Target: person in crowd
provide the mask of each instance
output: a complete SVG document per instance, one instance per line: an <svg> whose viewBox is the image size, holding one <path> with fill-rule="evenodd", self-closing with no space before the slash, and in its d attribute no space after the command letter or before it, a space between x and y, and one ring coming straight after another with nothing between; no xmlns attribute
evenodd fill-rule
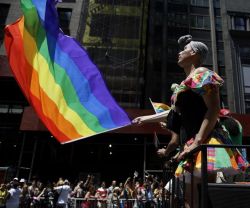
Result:
<svg viewBox="0 0 250 208"><path fill-rule="evenodd" d="M21 178L19 182L19 183L21 190L23 186L26 185L26 180L23 178Z"/></svg>
<svg viewBox="0 0 250 208"><path fill-rule="evenodd" d="M29 208L31 202L31 198L29 193L28 186L29 185L26 184L22 185L20 199L20 208Z"/></svg>
<svg viewBox="0 0 250 208"><path fill-rule="evenodd" d="M40 201L41 207L48 208L52 208L53 206L53 190L54 192L53 188L54 190L53 182L52 184L49 180L46 184L46 185L45 189L46 188L43 195L43 199L41 200Z"/></svg>
<svg viewBox="0 0 250 208"><path fill-rule="evenodd" d="M107 192L108 195L107 200L107 207L109 208L113 207L112 200L113 195L113 191L116 186L116 182L117 184L116 180L114 180L111 182L111 186L107 189L108 194Z"/></svg>
<svg viewBox="0 0 250 208"><path fill-rule="evenodd" d="M220 110L219 116L220 122L225 130L228 132L230 140L231 140L234 145L242 145L242 126L240 122L236 119L232 117L230 110L224 108Z"/></svg>
<svg viewBox="0 0 250 208"><path fill-rule="evenodd" d="M143 180L140 178L139 178L136 183L135 188L136 203L135 204L136 207L140 208L144 207L145 202L146 198L146 193Z"/></svg>
<svg viewBox="0 0 250 208"><path fill-rule="evenodd" d="M34 190L34 194L31 199L30 208L39 208L41 204L40 202L41 198L43 195L46 189L47 188L43 188L42 192L41 190L40 192L39 188L37 188Z"/></svg>
<svg viewBox="0 0 250 208"><path fill-rule="evenodd" d="M125 182L123 186L123 188L121 192L120 193L120 199L122 200L121 203L122 207L124 207L128 208L132 207L132 202L130 201L133 197L134 192L133 181L131 177L128 177Z"/></svg>
<svg viewBox="0 0 250 208"><path fill-rule="evenodd" d="M63 182L63 180L58 181L60 182L56 184L59 186L54 187L54 189L58 194L58 198L56 203L56 207L61 208L68 208L68 204L69 198L71 191L71 189L69 181L66 178Z"/></svg>
<svg viewBox="0 0 250 208"><path fill-rule="evenodd" d="M106 187L106 183L104 181L101 183L101 187L99 187L96 191L96 195L95 195L98 201L98 207L105 208L106 208L107 202L106 204L107 200L107 195L108 197L107 193L108 194Z"/></svg>
<svg viewBox="0 0 250 208"><path fill-rule="evenodd" d="M33 196L36 188L38 188L37 179L33 179L30 186L28 187L29 195L32 196Z"/></svg>
<svg viewBox="0 0 250 208"><path fill-rule="evenodd" d="M121 191L120 193L120 188L116 186L113 190L112 193L111 199L112 205L111 207L116 208L120 207L119 201L120 199Z"/></svg>
<svg viewBox="0 0 250 208"><path fill-rule="evenodd" d="M128 199L134 198L133 197L133 182L131 178L132 177L128 177L125 182L123 188L122 192L121 193L121 198Z"/></svg>
<svg viewBox="0 0 250 208"><path fill-rule="evenodd" d="M72 196L78 198L83 198L84 196L84 187L83 186L84 182L83 181L79 181L75 187L71 195Z"/></svg>
<svg viewBox="0 0 250 208"><path fill-rule="evenodd" d="M5 184L1 184L0 187L0 208L5 208L6 206L6 200L8 192L7 188Z"/></svg>
<svg viewBox="0 0 250 208"><path fill-rule="evenodd" d="M64 184L64 181L62 177L59 177L58 181L56 182L56 186L60 186Z"/></svg>
<svg viewBox="0 0 250 208"><path fill-rule="evenodd" d="M112 194L113 191L117 184L116 180L114 180L111 182L111 186L107 189L108 192L108 196Z"/></svg>
<svg viewBox="0 0 250 208"><path fill-rule="evenodd" d="M144 181L145 193L145 208L149 208L154 207L155 204L153 198L154 200L153 195L153 191L151 186L151 182L150 180L146 180Z"/></svg>
<svg viewBox="0 0 250 208"><path fill-rule="evenodd" d="M19 208L20 199L21 191L19 187L19 183L17 178L14 178L13 182L12 180L12 185L10 189L8 191L6 203L6 208Z"/></svg>
<svg viewBox="0 0 250 208"><path fill-rule="evenodd" d="M155 182L153 189L154 199L155 203L157 206L158 207L163 207L163 203L162 203L164 199L163 193L164 195L163 186L163 181L161 181L156 183Z"/></svg>
<svg viewBox="0 0 250 208"><path fill-rule="evenodd" d="M223 83L222 78L213 71L201 66L203 65L208 52L208 48L204 43L192 40L192 35L187 35L180 38L178 42L182 50L179 54L178 59L178 65L183 68L186 75L186 77L175 89L171 98L171 111L167 116L159 115L152 115L139 117L134 119L132 123L139 124L149 122L163 122L167 120L167 128L174 132L181 147L181 151L176 160L181 161L178 167L175 174L178 177L185 174L186 189L185 194L186 206L188 207L191 203L191 192L190 177L188 161L185 160L186 155L201 144L231 144L228 135L218 123L218 117L220 109L219 88ZM209 180L215 181L216 171L221 170L225 168L237 171L243 166L247 166L244 164L238 165L239 160L237 153L233 150L226 150L222 148L215 151L215 148L209 148L209 157L212 164L208 166ZM197 153L194 157L195 162L194 167L195 180L194 187L200 182L201 153ZM194 191L193 200L193 207L198 207L198 193Z"/></svg>
<svg viewBox="0 0 250 208"><path fill-rule="evenodd" d="M92 183L89 187L88 191L87 192L84 197L84 199L81 205L82 208L89 208L96 207L96 203L97 205L95 198L96 200L96 194L95 196L96 192L95 187Z"/></svg>

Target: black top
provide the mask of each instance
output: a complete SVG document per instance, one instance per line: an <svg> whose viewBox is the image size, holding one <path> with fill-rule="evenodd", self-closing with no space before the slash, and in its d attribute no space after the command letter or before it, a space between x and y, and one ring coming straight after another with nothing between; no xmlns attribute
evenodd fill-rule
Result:
<svg viewBox="0 0 250 208"><path fill-rule="evenodd" d="M175 104L175 106L177 110L177 112L173 111L169 114L168 119L168 124L167 128L168 128L176 133L180 135L180 143L183 144L190 139L195 137L199 130L205 115L207 108L201 95L200 95L196 93L191 90L188 90L181 92L178 94L178 98Z"/></svg>

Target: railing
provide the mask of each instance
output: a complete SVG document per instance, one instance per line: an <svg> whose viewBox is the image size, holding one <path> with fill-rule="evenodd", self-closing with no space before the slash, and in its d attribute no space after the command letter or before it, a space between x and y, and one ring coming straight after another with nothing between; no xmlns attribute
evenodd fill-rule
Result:
<svg viewBox="0 0 250 208"><path fill-rule="evenodd" d="M250 206L250 182L240 183L232 182L231 184L227 183L223 183L219 184L215 182L211 183L208 182L208 178L207 163L208 165L207 156L207 148L211 147L214 148L219 148L234 149L236 148L241 149L245 149L250 148L250 145L204 145L199 146L186 155L186 158L192 158L193 155L200 151L201 151L201 181L199 193L199 198L198 207L201 208L228 208L226 207L249 208ZM185 176L182 176L182 178L177 178L173 177L171 183L170 192L171 196L170 207L173 208L184 208L186 195L185 190ZM194 185L193 163L191 169L191 201L189 205L192 208L194 207L194 188L195 188L197 192L197 187L194 187ZM238 194L236 198L234 197ZM215 191L217 194L216 196Z"/></svg>
<svg viewBox="0 0 250 208"><path fill-rule="evenodd" d="M166 208L170 207L170 204L168 199L157 199L155 198L151 200L147 200L127 199L107 200L87 199L87 200L83 198L72 198L74 197L70 198L69 199L67 206L69 208ZM57 206L53 204L53 197L46 198L42 197L41 198L34 207L37 208L56 208Z"/></svg>
<svg viewBox="0 0 250 208"><path fill-rule="evenodd" d="M82 198L73 198L71 199L72 203L72 208L117 208L115 207L124 208L131 208L142 207L140 208L149 207L162 207L157 205L159 205L158 202L153 201L149 201L143 200L139 201L135 199L127 199L109 200L104 200L102 201L94 199L86 200L85 200ZM145 206L151 204L152 202L152 206Z"/></svg>

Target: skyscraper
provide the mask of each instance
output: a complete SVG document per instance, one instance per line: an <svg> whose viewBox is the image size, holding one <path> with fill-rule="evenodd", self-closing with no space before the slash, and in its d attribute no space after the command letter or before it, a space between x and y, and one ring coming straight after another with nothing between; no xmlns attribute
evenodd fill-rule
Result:
<svg viewBox="0 0 250 208"><path fill-rule="evenodd" d="M250 2L242 0L238 2L231 0L178 0L174 1L170 0L158 0L156 1L150 1L149 17L149 29L147 47L147 79L150 79L150 85L146 85L146 97L151 97L157 100L161 100L168 102L171 94L170 87L172 83L179 82L183 77L183 73L180 68L176 65L178 50L177 40L182 35L191 34L195 40L202 41L208 45L210 52L204 65L209 68L214 70L220 74L226 82L221 90L221 103L222 107L229 107L231 111L239 113L249 113L249 85L250 81L249 70L249 16Z"/></svg>

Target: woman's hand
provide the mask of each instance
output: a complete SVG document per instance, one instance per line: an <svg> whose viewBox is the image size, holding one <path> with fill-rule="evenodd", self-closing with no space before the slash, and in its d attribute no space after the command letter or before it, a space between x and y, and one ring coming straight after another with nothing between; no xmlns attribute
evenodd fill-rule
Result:
<svg viewBox="0 0 250 208"><path fill-rule="evenodd" d="M157 151L157 155L162 158L162 157L166 156L166 148L162 148Z"/></svg>
<svg viewBox="0 0 250 208"><path fill-rule="evenodd" d="M145 120L145 117L147 116L141 116L139 117L138 117L132 120L132 124L141 125L142 125Z"/></svg>
<svg viewBox="0 0 250 208"><path fill-rule="evenodd" d="M160 122L160 124L161 128L166 129L167 127L167 123L165 122Z"/></svg>
<svg viewBox="0 0 250 208"><path fill-rule="evenodd" d="M199 143L195 141L189 146L186 146L185 144L184 150L178 155L177 160L178 161L180 161L184 159L188 153L195 149L195 148L199 146Z"/></svg>

